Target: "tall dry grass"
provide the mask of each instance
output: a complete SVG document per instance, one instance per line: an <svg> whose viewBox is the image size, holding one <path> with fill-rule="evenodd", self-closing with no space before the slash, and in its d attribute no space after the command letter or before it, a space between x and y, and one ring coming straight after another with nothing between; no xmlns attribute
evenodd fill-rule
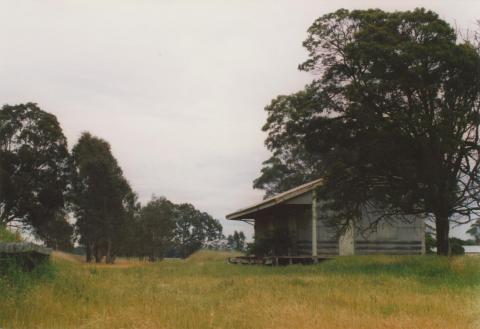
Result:
<svg viewBox="0 0 480 329"><path fill-rule="evenodd" d="M394 328L457 328L462 329L479 327L480 312L480 258L464 257L441 259L433 256L409 257L345 257L312 266L267 267L231 265L224 263L227 254L203 251L185 261L177 260L165 261L155 264L137 264L133 267L110 267L87 265L62 259L55 259L56 274L53 279L41 280L25 291L0 299L0 327L5 328L232 328L355 328L361 329Z"/></svg>

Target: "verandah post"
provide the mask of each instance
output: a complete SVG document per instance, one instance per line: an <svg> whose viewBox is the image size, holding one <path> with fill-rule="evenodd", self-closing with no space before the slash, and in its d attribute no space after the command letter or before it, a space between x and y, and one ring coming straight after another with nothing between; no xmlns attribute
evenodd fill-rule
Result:
<svg viewBox="0 0 480 329"><path fill-rule="evenodd" d="M312 212L311 210L312 218L312 257L317 257L317 193L315 189L312 192Z"/></svg>

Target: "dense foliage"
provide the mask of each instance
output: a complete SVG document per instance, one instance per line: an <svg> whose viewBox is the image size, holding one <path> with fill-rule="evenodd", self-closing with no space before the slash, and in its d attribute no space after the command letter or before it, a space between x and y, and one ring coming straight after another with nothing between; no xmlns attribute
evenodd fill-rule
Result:
<svg viewBox="0 0 480 329"><path fill-rule="evenodd" d="M168 256L173 257L180 257L184 258L203 247L208 243L222 238L222 227L219 221L210 216L208 213L197 210L193 205L184 203L175 206L175 226L173 235L172 246L168 252Z"/></svg>
<svg viewBox="0 0 480 329"><path fill-rule="evenodd" d="M148 258L151 262L164 257L186 257L202 247L208 242L220 238L222 234L222 228L219 222L206 213L198 210L191 204L174 204L165 198L154 198L143 207L138 204L136 195L132 191L111 151L108 142L84 132L72 151L75 169L73 195L77 231L80 243L86 247L86 260L100 262L104 256L107 263L114 262L116 255L133 257Z"/></svg>
<svg viewBox="0 0 480 329"><path fill-rule="evenodd" d="M147 258L150 262L165 257L185 258L201 248L205 247L214 241L219 241L222 237L222 227L218 220L212 218L209 214L200 211L190 204L175 204L163 197L153 197L146 205L141 208L138 214L130 224L132 234L125 241L126 249L124 255L132 257Z"/></svg>
<svg viewBox="0 0 480 329"><path fill-rule="evenodd" d="M133 248L127 251L128 255L135 255L141 258L146 257L151 261L153 261L164 256L166 249L170 244L173 237L173 230L175 226L174 215L175 205L165 198L154 198L142 207L136 219L133 223L133 234L129 239L134 239L133 244Z"/></svg>
<svg viewBox="0 0 480 329"><path fill-rule="evenodd" d="M474 243L479 244L480 244L480 220L477 220L471 227L468 231L467 229L467 233L473 237L473 239Z"/></svg>
<svg viewBox="0 0 480 329"><path fill-rule="evenodd" d="M48 246L56 249L71 250L75 239L83 247L88 261L103 261L113 263L118 255L145 258L154 261L165 256L186 257L206 244L223 237L221 224L208 214L200 211L190 204L174 204L165 198L154 198L142 208L110 149L108 142L87 132L83 133L70 154L67 147L67 141L55 116L40 109L36 104L28 103L13 106L5 105L0 110L0 239L13 240L4 225L15 226L25 230L41 240ZM70 224L69 217L75 221L74 225Z"/></svg>
<svg viewBox="0 0 480 329"><path fill-rule="evenodd" d="M236 229L233 234L227 236L227 247L229 250L233 250L242 252L246 250L246 238L245 234L241 231L237 232Z"/></svg>
<svg viewBox="0 0 480 329"><path fill-rule="evenodd" d="M113 262L116 253L115 249L122 243L121 239L128 216L132 216L136 199L116 160L112 154L108 142L87 133L83 133L72 152L75 171L73 179L73 199L75 215L77 220L76 227L82 244L86 246L87 256L87 261L91 261L93 256L99 262L104 254L108 263Z"/></svg>
<svg viewBox="0 0 480 329"><path fill-rule="evenodd" d="M320 192L325 201L324 208L341 231L353 224L362 214L369 213L380 221L386 218L405 218L409 215L430 217L434 219L438 254L449 254L449 227L452 222L465 223L478 218L480 211L480 142L479 138L480 110L480 57L478 48L467 41L458 40L454 29L434 13L423 9L389 13L377 9L348 11L344 9L319 17L309 29L304 45L310 57L298 68L314 73L318 77L302 91L289 96L279 96L267 107L268 119L263 129L268 133L266 145L273 153L273 158L267 161L260 177L254 183L255 187L266 189L267 194L277 193L314 177L324 176L324 184Z"/></svg>
<svg viewBox="0 0 480 329"><path fill-rule="evenodd" d="M67 146L67 141L55 116L42 110L35 103L28 103L13 106L5 105L0 109L0 224L7 224L30 230L37 236L45 241L49 247L70 246L70 238L73 229L67 221L65 216L66 196L68 191L70 174L70 158Z"/></svg>

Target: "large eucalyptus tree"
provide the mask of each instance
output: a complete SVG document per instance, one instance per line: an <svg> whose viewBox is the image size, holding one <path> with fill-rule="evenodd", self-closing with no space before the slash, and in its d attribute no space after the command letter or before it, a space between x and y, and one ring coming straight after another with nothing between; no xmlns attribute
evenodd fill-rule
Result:
<svg viewBox="0 0 480 329"><path fill-rule="evenodd" d="M325 200L325 209L335 210L330 217L343 229L368 209L377 209L377 221L407 215L431 216L435 224L438 254L445 255L449 253L449 230L452 223L466 223L480 216L480 146L479 135L480 113L480 58L478 48L470 42L459 39L455 30L435 13L421 9L403 12L385 12L377 9L348 11L343 9L318 18L309 29L304 45L308 52L308 58L299 68L314 74L315 80L302 91L289 96L278 96L267 109L268 117L264 130L268 133L266 144L277 159L276 167L267 163L256 183L256 187L267 188L267 194L289 188L281 183L292 178L286 174L283 180L270 174L277 167L277 173L283 174L278 165L290 164L289 173L295 173L297 181L306 180L313 176L323 176L326 182L321 191Z"/></svg>
<svg viewBox="0 0 480 329"><path fill-rule="evenodd" d="M44 240L46 244L53 247L69 245L72 231L65 215L66 200L70 179L70 158L65 137L55 115L41 110L34 102L15 105L4 105L0 110L0 225L12 225L31 230L36 235Z"/></svg>

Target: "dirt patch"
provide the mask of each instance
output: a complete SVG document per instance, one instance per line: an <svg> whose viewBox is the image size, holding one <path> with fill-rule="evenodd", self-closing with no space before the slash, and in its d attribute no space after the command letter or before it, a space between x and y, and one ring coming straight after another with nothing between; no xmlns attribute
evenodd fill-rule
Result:
<svg viewBox="0 0 480 329"><path fill-rule="evenodd" d="M81 263L84 262L84 258L80 255L77 255L69 253L58 251L53 251L52 253L52 257L56 259L59 259L77 263Z"/></svg>
<svg viewBox="0 0 480 329"><path fill-rule="evenodd" d="M95 263L85 263L85 256L79 255L58 251L55 251L51 254L54 259L58 259L65 260L71 262L80 263L87 266L92 267L118 268L124 268L135 267L147 264L147 262L138 261L138 260L119 258L115 261L115 264Z"/></svg>

